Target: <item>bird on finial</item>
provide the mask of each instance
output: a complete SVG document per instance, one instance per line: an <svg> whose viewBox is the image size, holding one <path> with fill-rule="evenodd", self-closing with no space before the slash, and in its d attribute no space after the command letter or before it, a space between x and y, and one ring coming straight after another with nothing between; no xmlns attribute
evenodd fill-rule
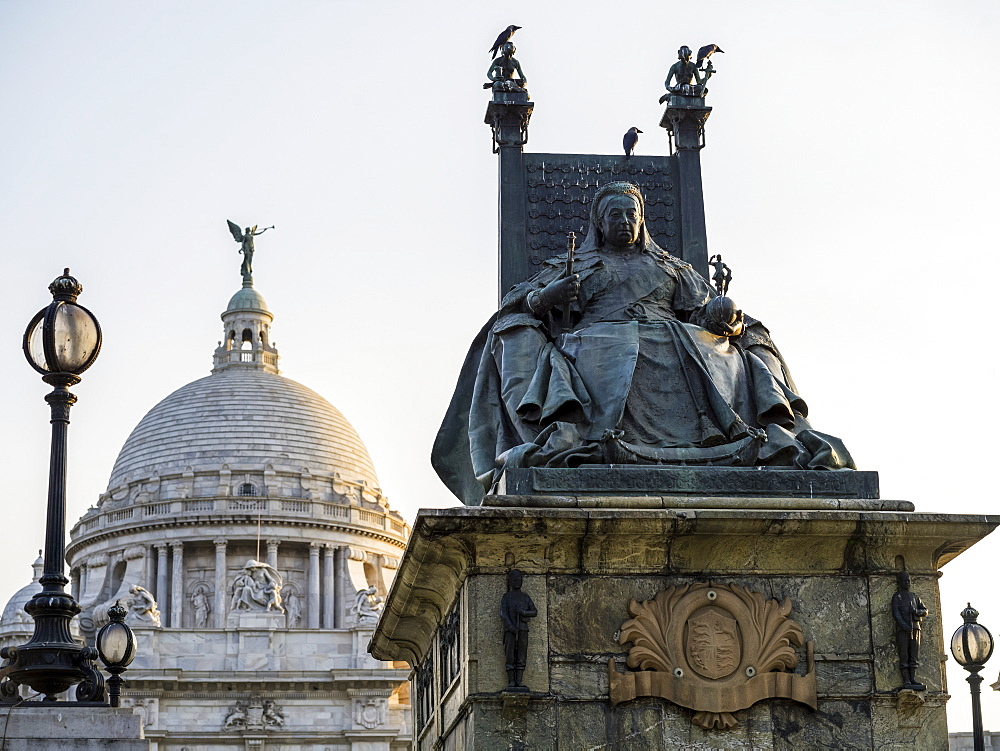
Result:
<svg viewBox="0 0 1000 751"><path fill-rule="evenodd" d="M626 133L623 138L623 145L626 158L631 157L633 151L638 141L638 134L643 133L644 132L636 127L631 127Z"/></svg>
<svg viewBox="0 0 1000 751"><path fill-rule="evenodd" d="M498 36L490 51L491 56L496 57L503 44L510 40L516 30L523 28L515 25L510 25L503 31Z"/></svg>
<svg viewBox="0 0 1000 751"><path fill-rule="evenodd" d="M725 53L717 44L710 44L701 47L698 51L696 63L699 69L704 70L704 61L709 59L711 55L716 52L721 53Z"/></svg>

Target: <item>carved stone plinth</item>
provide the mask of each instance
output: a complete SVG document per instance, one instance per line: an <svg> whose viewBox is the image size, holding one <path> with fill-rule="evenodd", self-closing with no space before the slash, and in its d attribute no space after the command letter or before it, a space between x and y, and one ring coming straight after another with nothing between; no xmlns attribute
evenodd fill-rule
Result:
<svg viewBox="0 0 1000 751"><path fill-rule="evenodd" d="M87 751L98 748L110 751L149 751L150 743L144 736L142 718L129 708L113 708L105 706L68 705L64 703L30 702L14 708L0 708L0 723L3 727L4 749L8 751Z"/></svg>
<svg viewBox="0 0 1000 751"><path fill-rule="evenodd" d="M1000 517L923 514L894 511L801 510L809 499L789 497L790 508L626 508L637 496L605 496L602 507L552 507L550 495L492 499L499 505L421 511L370 648L378 659L408 661L413 667L416 748L773 748L946 748L944 649L938 588L938 569L994 529ZM916 677L928 690L916 694L899 691L902 684L890 605L901 568L911 573L912 589L928 607ZM500 605L512 567L524 572L522 588L538 611L530 620L522 693L509 693Z"/></svg>
<svg viewBox="0 0 1000 751"><path fill-rule="evenodd" d="M808 501L820 499L879 499L878 473L871 471L850 471L824 472L788 469L652 466L611 466L593 465L570 469L524 468L507 470L501 480L501 493L512 496L557 495L570 497L604 495L613 503L616 496L669 496L682 505L694 495L696 502L702 501L698 496L738 498L792 498ZM863 510L913 510L912 503L895 501L890 509L881 504L870 504ZM484 501L484 506L512 503L502 497L488 497ZM834 510L838 506L825 506Z"/></svg>
<svg viewBox="0 0 1000 751"><path fill-rule="evenodd" d="M236 611L230 612L227 618L227 624L229 628L235 628L243 630L270 630L281 629L285 627L285 613L275 611Z"/></svg>

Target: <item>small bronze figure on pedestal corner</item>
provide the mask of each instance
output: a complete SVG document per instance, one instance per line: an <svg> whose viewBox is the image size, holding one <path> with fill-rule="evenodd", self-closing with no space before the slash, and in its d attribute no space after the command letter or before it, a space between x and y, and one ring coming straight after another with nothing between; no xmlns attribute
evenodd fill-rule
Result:
<svg viewBox="0 0 1000 751"><path fill-rule="evenodd" d="M529 595L521 591L523 576L519 570L511 569L507 575L507 591L501 599L500 612L504 629L503 640L508 681L507 691L525 692L529 690L523 683L523 678L526 662L529 627L526 619L536 617L537 610Z"/></svg>
<svg viewBox="0 0 1000 751"><path fill-rule="evenodd" d="M697 63L691 60L692 50L685 45L678 49L678 61L672 65L665 81L666 92L658 102L663 103L673 96L703 98L708 94L707 84L715 70L709 57L715 52L722 52L717 45L706 45L700 49Z"/></svg>
<svg viewBox="0 0 1000 751"><path fill-rule="evenodd" d="M891 606L895 626L896 640L903 683L902 689L925 691L927 686L916 681L915 672L918 665L921 630L920 620L928 615L928 610L917 595L910 591L910 577L907 571L897 573L897 583L899 590L893 595Z"/></svg>
<svg viewBox="0 0 1000 751"><path fill-rule="evenodd" d="M494 59L487 73L490 82L483 84L484 89L492 88L493 92L522 92L527 94L526 86L527 82L526 78L517 59L513 57L516 49L512 42L507 42L502 45L501 55ZM513 78L516 72L519 78Z"/></svg>

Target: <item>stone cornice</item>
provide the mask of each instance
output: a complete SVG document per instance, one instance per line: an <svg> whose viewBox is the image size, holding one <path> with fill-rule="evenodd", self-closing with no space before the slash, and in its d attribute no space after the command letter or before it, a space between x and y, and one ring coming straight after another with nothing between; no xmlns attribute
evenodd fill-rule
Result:
<svg viewBox="0 0 1000 751"><path fill-rule="evenodd" d="M938 569L1000 525L1000 516L927 514L898 512L794 511L772 510L685 510L461 507L421 510L369 650L378 659L419 663L469 571L501 575L515 565L525 574L654 575L728 575L732 572L806 575L829 574L852 575L895 574L897 556L905 554L906 567L914 576L937 575Z"/></svg>

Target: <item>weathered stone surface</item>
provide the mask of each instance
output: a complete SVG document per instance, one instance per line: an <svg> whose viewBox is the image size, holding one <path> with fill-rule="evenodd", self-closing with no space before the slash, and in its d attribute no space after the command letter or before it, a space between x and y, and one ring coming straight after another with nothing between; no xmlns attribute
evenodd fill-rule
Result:
<svg viewBox="0 0 1000 751"><path fill-rule="evenodd" d="M504 711L502 700L476 698L470 721L474 729L467 748L486 749L509 749L513 751L551 751L558 748L556 731L557 727L554 718L555 702L551 699L529 701L525 710L520 712Z"/></svg>
<svg viewBox="0 0 1000 751"><path fill-rule="evenodd" d="M0 723L3 727L4 751L148 751L150 744L144 735L142 719L130 709L125 708L61 705L48 705L38 702L19 706L15 709L8 707L0 708Z"/></svg>
<svg viewBox="0 0 1000 751"><path fill-rule="evenodd" d="M686 710L657 699L641 699L612 708L612 723L613 743L608 744L607 748L618 748L636 751L642 749L666 751L676 747L677 740L688 738L690 725L689 714Z"/></svg>
<svg viewBox="0 0 1000 751"><path fill-rule="evenodd" d="M598 494L608 496L648 495L773 497L792 497L798 499L830 498L835 499L879 499L878 473L869 471L832 472L786 469L778 470L748 467L607 466L594 465L575 468L514 468L506 470L500 481L500 494L517 496ZM491 497L487 495L483 505L490 505Z"/></svg>
<svg viewBox="0 0 1000 751"><path fill-rule="evenodd" d="M383 647L429 650L416 623L439 623L455 604L462 609L464 670L442 701L433 727L421 737L420 748L759 749L940 747L946 736L942 666L945 647L940 625L937 568L1000 523L1000 518L891 513L777 511L517 508L483 508L422 511L371 648L377 655ZM814 645L818 710L782 699L765 700L733 714L739 724L727 730L704 730L692 724L693 711L658 698L641 698L610 706L606 663L612 658L622 672L628 647L616 641L632 600L648 600L667 587L705 581L739 585L774 600L791 600L790 617ZM524 587L539 611L532 619L525 681L532 694L504 702L505 674L499 611L507 571L515 566L525 574ZM913 589L933 612L925 621L919 677L930 690L896 695L900 680L889 606L900 566L912 573ZM799 675L808 669L806 645L796 648Z"/></svg>
<svg viewBox="0 0 1000 751"><path fill-rule="evenodd" d="M817 683L817 690L820 697L829 696L842 696L847 695L860 696L871 692L873 683L873 673L870 661L865 660L831 660L817 661L816 665Z"/></svg>
<svg viewBox="0 0 1000 751"><path fill-rule="evenodd" d="M770 578L769 596L780 601L787 597L793 601L793 617L805 628L805 638L817 641L817 652L838 655L869 652L868 621L869 604L867 578L858 576L803 576L784 578ZM859 635L863 635L864 644L858 644ZM829 624L837 624L836 628L829 628Z"/></svg>
<svg viewBox="0 0 1000 751"><path fill-rule="evenodd" d="M608 747L608 719L611 712L610 706L606 703L582 702L560 702L557 707L557 736L560 748L573 749L599 749Z"/></svg>
<svg viewBox="0 0 1000 751"><path fill-rule="evenodd" d="M947 738L946 695L923 692L904 691L896 696L878 697L872 702L874 743L876 748L894 751L936 751L942 747L939 739Z"/></svg>
<svg viewBox="0 0 1000 751"><path fill-rule="evenodd" d="M771 706L771 713L774 730L773 748L783 751L800 751L804 749L873 749L873 741L870 704L866 700L859 699L850 701L821 701L817 712L790 702L774 702Z"/></svg>
<svg viewBox="0 0 1000 751"><path fill-rule="evenodd" d="M608 693L608 678L607 657L600 656L576 659L562 659L552 656L550 660L550 684L552 692L560 696L578 699L593 699L597 700L606 698Z"/></svg>
<svg viewBox="0 0 1000 751"><path fill-rule="evenodd" d="M549 599L549 623L550 647L554 655L571 655L585 653L622 655L626 650L615 640L618 630L623 622L629 618L628 606L631 599L648 599L663 587L668 579L660 577L555 576L550 579Z"/></svg>
<svg viewBox="0 0 1000 751"><path fill-rule="evenodd" d="M691 723L687 743L682 747L686 749L762 749L771 748L773 734L770 710L768 703L762 702L734 714L741 725L729 730L708 731Z"/></svg>

